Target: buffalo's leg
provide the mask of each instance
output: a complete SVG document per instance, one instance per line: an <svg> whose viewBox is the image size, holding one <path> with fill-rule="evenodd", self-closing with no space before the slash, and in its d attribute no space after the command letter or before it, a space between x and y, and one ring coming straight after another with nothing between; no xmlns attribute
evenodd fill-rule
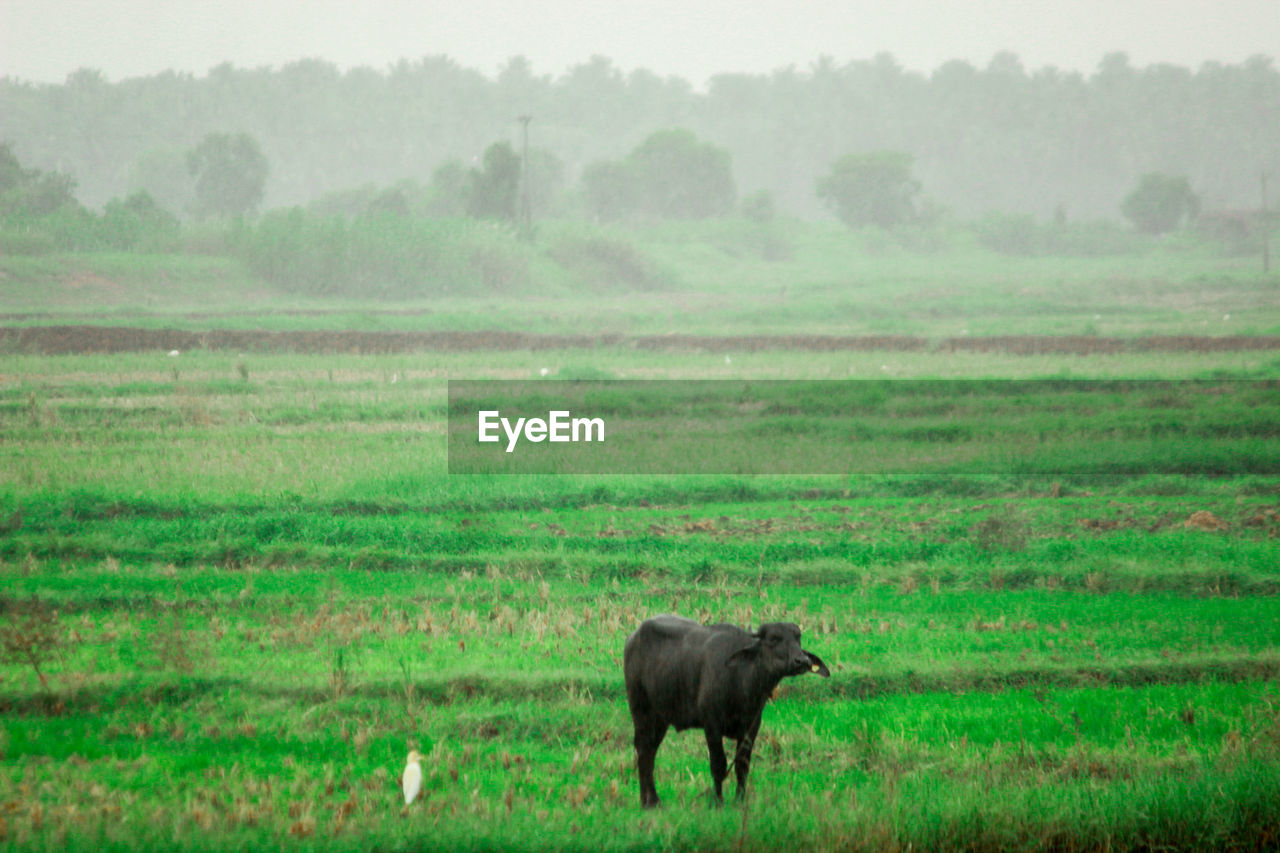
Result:
<svg viewBox="0 0 1280 853"><path fill-rule="evenodd" d="M741 739L737 742L734 761L734 766L737 784L737 798L742 801L746 796L746 788L754 743L761 724L761 717L758 716Z"/></svg>
<svg viewBox="0 0 1280 853"><path fill-rule="evenodd" d="M706 727L705 732L706 740L709 752L710 768L714 785L714 796L717 804L723 803L722 788L723 782L728 773L727 761L720 732L712 727Z"/></svg>
<svg viewBox="0 0 1280 853"><path fill-rule="evenodd" d="M654 780L654 769L656 753L666 734L667 725L646 721L636 720L634 744L636 750L641 802L642 806L649 808L657 806L659 801Z"/></svg>

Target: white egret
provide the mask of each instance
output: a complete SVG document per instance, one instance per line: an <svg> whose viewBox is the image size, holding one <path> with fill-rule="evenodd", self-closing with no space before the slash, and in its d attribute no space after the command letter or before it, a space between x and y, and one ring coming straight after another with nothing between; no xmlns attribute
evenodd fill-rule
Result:
<svg viewBox="0 0 1280 853"><path fill-rule="evenodd" d="M408 756L402 779L404 796L406 806L417 799L421 791L422 779L422 771L420 762L424 757L416 750L412 750Z"/></svg>

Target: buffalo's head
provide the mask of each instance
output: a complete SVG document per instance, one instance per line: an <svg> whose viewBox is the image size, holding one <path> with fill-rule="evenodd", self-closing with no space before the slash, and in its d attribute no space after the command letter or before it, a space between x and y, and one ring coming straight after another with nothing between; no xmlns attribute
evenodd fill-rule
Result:
<svg viewBox="0 0 1280 853"><path fill-rule="evenodd" d="M788 622L764 623L753 635L751 644L733 654L728 663L744 660L756 660L769 672L782 676L792 676L812 672L824 677L830 677L830 672L825 663L817 656L803 649L800 643L801 632L798 625Z"/></svg>

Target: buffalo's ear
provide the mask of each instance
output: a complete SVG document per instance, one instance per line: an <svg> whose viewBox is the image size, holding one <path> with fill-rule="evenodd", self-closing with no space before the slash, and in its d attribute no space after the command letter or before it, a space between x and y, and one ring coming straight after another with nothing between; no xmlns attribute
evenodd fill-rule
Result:
<svg viewBox="0 0 1280 853"><path fill-rule="evenodd" d="M804 652L811 661L810 671L823 677L830 677L830 672L827 666L818 656L806 651Z"/></svg>
<svg viewBox="0 0 1280 853"><path fill-rule="evenodd" d="M751 662L758 658L761 648L761 642L757 637L752 643L745 647L736 651L727 658L725 665L730 666L740 662L745 663Z"/></svg>

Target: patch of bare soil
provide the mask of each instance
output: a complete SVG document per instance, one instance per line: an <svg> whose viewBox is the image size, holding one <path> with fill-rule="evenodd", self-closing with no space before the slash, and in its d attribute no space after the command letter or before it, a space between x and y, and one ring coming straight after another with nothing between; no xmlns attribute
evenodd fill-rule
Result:
<svg viewBox="0 0 1280 853"><path fill-rule="evenodd" d="M1004 336L949 338L938 341L912 336L751 335L747 336L658 335L645 336L536 334L504 331L321 331L220 330L197 331L85 325L0 327L0 348L12 351L64 354L186 350L195 349L316 353L392 353L426 351L510 351L610 347L627 347L657 351L746 352L768 350L824 351L887 351L1000 352L1017 355L1118 353L1123 352L1208 352L1280 349L1280 336L1156 336L1136 338L1113 338L1094 336Z"/></svg>
<svg viewBox="0 0 1280 853"><path fill-rule="evenodd" d="M1130 338L1064 335L1060 336L999 336L948 338L939 343L939 350L946 352L1000 352L1018 355L1065 354L1105 354L1125 352L1214 352L1280 349L1280 336L1150 336Z"/></svg>
<svg viewBox="0 0 1280 853"><path fill-rule="evenodd" d="M65 281L67 287L78 294L86 294L91 293L95 296L104 295L113 300L125 296L127 292L124 287L115 281L90 272L79 272L68 277Z"/></svg>

